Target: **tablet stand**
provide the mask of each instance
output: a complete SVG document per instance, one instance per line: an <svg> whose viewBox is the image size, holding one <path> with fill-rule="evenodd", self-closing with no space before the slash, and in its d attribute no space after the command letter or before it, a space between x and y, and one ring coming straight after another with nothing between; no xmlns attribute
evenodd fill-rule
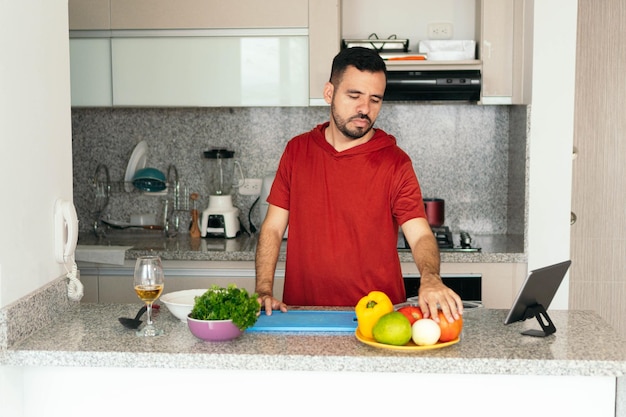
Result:
<svg viewBox="0 0 626 417"><path fill-rule="evenodd" d="M538 330L532 329L521 332L521 334L526 335L537 337L543 337L548 336L556 332L556 329L553 323L549 317L543 305L539 304L534 305L529 307L525 310L524 320L535 317L543 330Z"/></svg>

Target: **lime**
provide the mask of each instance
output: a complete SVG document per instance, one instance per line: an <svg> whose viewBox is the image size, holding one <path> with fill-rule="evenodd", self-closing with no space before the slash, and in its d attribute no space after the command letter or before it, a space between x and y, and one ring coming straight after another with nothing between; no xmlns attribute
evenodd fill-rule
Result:
<svg viewBox="0 0 626 417"><path fill-rule="evenodd" d="M381 317L374 326L372 331L375 340L380 343L400 346L405 344L412 338L412 330L411 325L407 317L399 312L395 311L386 314Z"/></svg>

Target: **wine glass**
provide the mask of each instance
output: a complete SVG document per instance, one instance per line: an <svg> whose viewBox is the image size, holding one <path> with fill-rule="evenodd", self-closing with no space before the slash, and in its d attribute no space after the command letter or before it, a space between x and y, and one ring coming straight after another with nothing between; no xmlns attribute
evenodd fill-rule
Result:
<svg viewBox="0 0 626 417"><path fill-rule="evenodd" d="M152 304L162 293L164 285L164 276L160 256L143 256L137 258L134 272L134 289L140 299L146 303L147 309L147 324L141 329L137 330L136 334L139 336L156 336L162 334L163 330L155 327L152 321Z"/></svg>

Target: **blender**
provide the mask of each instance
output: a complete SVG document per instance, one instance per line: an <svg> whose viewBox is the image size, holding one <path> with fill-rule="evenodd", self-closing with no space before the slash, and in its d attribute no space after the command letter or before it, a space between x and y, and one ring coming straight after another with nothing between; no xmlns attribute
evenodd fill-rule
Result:
<svg viewBox="0 0 626 417"><path fill-rule="evenodd" d="M237 236L240 230L239 209L233 206L231 190L235 184L234 177L237 169L240 177L237 181L237 185L243 184L243 173L240 164L234 160L234 152L226 149L212 149L203 153L207 161L207 172L210 196L208 206L202 213L200 231L201 237L218 237L233 238Z"/></svg>

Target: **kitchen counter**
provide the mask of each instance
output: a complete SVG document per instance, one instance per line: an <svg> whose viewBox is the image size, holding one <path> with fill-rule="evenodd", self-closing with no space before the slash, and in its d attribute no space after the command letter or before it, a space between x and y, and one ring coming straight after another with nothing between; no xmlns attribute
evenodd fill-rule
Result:
<svg viewBox="0 0 626 417"><path fill-rule="evenodd" d="M626 343L595 313L584 311L549 311L557 330L556 334L543 339L520 335L520 330L538 327L537 321L532 320L507 326L502 325L507 311L476 308L466 312L461 342L445 348L418 352L400 352L363 345L350 333L246 333L232 342L214 343L201 341L192 335L185 324L174 318L163 305L154 322L165 330L165 335L150 339L140 338L120 324L116 318L134 316L140 304L80 304L55 322L12 346L6 352L2 363L13 366L64 366L215 369L362 372L391 372L430 373L577 376L623 376L626 372Z"/></svg>
<svg viewBox="0 0 626 417"><path fill-rule="evenodd" d="M203 238L195 240L189 238L189 234L180 234L174 237L165 237L162 232L149 230L138 230L136 231L112 231L106 237L98 238L92 233L84 233L79 236L79 245L122 246L132 246L126 252L126 259L135 259L139 256L150 254L158 255L164 260L238 261L255 261L256 236L249 237L245 235L232 239ZM483 249L479 252L441 252L441 262L446 263L526 263L526 257L524 250L523 236L515 235L482 235L473 237L475 244ZM409 250L400 249L399 254L400 262L414 262ZM285 240L278 261L284 261L286 252L286 242Z"/></svg>
<svg viewBox="0 0 626 417"><path fill-rule="evenodd" d="M214 343L199 340L163 306L154 320L166 333L156 338L140 338L120 324L116 318L134 316L140 304L89 304L71 303L62 315L54 314L56 303L47 307L55 318L38 320L35 316L7 313L21 322L9 323L9 346L0 350L0 369L8 370L21 383L10 385L13 391L18 390L27 417L60 412L59 399L71 395L72 401L63 401L63 416L83 416L86 408L98 404L89 414L101 416L118 414L122 403L126 414L140 414L146 405L138 391L147 383L160 398L154 409L161 414L194 414L199 404L192 399L204 397L207 407L254 409L268 400L271 407L293 410L307 403L305 415L350 415L372 412L391 415L406 412L406 401L386 401L395 398L411 398L422 414L441 415L441 403L446 402L446 415L466 412L468 404L478 407L480 416L499 416L503 414L503 402L493 400L494 396L512 396L512 404L521 398L532 399L520 407L507 407L507 416L527 416L530 409L542 410L540 415L570 415L623 416L626 390L621 382L626 371L626 343L595 313L583 311L549 311L558 332L546 338L523 336L519 331L539 325L532 320L507 326L502 325L507 310L480 309L466 310L461 342L445 348L414 352L401 352L364 345L351 333L245 333L235 341ZM24 310L30 302L40 300L39 305L61 297L62 280L57 282L40 296L10 308ZM28 333L23 329L41 322L49 323ZM21 332L25 334L11 343L12 335ZM373 397L363 402L364 391ZM34 311L45 314L42 306ZM452 392L456 401L448 402Z"/></svg>

